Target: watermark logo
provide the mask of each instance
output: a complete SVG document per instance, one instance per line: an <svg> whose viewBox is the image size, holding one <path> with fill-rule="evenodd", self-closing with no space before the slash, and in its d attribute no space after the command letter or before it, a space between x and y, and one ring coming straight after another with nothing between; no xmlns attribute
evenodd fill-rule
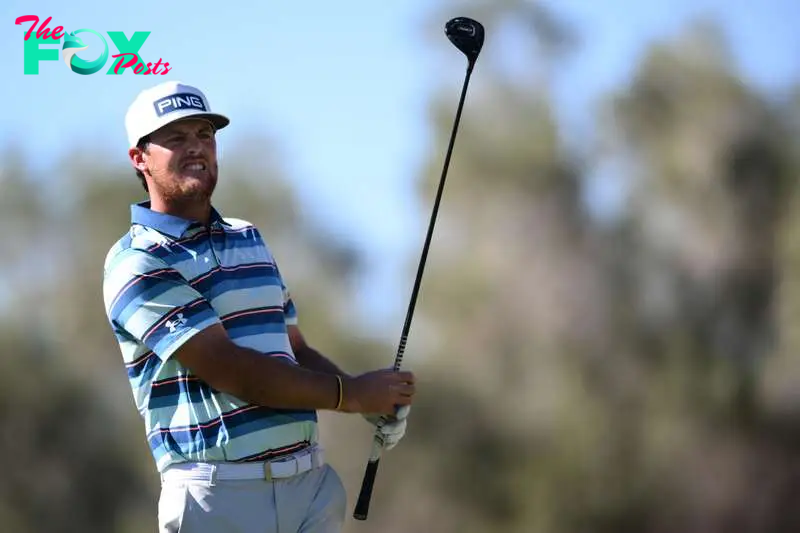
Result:
<svg viewBox="0 0 800 533"><path fill-rule="evenodd" d="M39 61L58 60L58 49L50 48L42 48L42 45L60 44L63 36L64 41L61 50L62 59L69 69L77 74L86 75L97 73L107 64L109 56L109 43L100 32L89 29L79 29L66 33L61 25L52 29L48 27L53 17L49 17L39 24L40 18L35 15L26 15L16 18L15 25L32 23L24 36L23 56L24 74L29 75L39 74ZM164 75L171 70L169 62L162 62L162 57L155 63L145 63L140 54L140 49L151 32L136 31L129 39L122 31L109 31L105 33L119 52L110 56L114 61L105 74L120 75L127 67L132 69L134 74L153 75L159 74ZM96 59L90 60L81 59L77 54L90 48L77 34L88 33L96 37L102 43L103 51Z"/></svg>
<svg viewBox="0 0 800 533"><path fill-rule="evenodd" d="M62 57L66 65L75 73L86 75L95 73L101 69L107 61L109 50L104 38L98 32L88 29L80 29L65 35L62 50ZM97 36L102 40L104 47L103 52L97 60L91 61L83 60L77 56L77 52L85 50L88 48L76 34L82 32L90 32Z"/></svg>

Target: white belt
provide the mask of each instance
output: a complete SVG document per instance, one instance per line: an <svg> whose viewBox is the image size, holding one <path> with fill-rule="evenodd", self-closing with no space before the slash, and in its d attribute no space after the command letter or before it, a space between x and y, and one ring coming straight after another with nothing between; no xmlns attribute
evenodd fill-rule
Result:
<svg viewBox="0 0 800 533"><path fill-rule="evenodd" d="M300 451L265 462L241 463L181 463L170 466L161 475L162 482L169 481L200 481L212 483L216 480L235 480L264 479L269 481L292 477L324 465L324 452L319 446L313 446Z"/></svg>

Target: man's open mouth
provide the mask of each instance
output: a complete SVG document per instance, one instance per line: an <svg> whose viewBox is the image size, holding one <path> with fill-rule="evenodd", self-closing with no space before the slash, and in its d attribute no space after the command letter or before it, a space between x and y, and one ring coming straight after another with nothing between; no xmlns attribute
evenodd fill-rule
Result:
<svg viewBox="0 0 800 533"><path fill-rule="evenodd" d="M181 168L184 170L193 171L203 171L207 169L207 164L203 161L190 161L183 164Z"/></svg>

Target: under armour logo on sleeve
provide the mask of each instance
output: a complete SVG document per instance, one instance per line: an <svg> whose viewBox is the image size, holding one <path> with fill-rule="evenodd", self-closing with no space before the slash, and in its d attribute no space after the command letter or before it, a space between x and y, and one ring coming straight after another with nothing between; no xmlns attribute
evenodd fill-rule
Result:
<svg viewBox="0 0 800 533"><path fill-rule="evenodd" d="M183 313L178 313L176 320L170 320L166 322L166 325L169 329L171 333L175 332L177 328L187 323L188 320L184 317Z"/></svg>

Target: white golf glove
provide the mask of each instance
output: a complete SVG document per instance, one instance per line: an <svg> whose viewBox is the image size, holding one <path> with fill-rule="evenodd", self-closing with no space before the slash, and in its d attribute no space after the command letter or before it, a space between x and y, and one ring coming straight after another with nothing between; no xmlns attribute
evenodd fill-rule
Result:
<svg viewBox="0 0 800 533"><path fill-rule="evenodd" d="M390 450L396 446L406 433L407 417L410 411L411 406L406 405L399 408L394 416L363 414L362 416L372 425L376 428L375 438L380 444L384 452Z"/></svg>

